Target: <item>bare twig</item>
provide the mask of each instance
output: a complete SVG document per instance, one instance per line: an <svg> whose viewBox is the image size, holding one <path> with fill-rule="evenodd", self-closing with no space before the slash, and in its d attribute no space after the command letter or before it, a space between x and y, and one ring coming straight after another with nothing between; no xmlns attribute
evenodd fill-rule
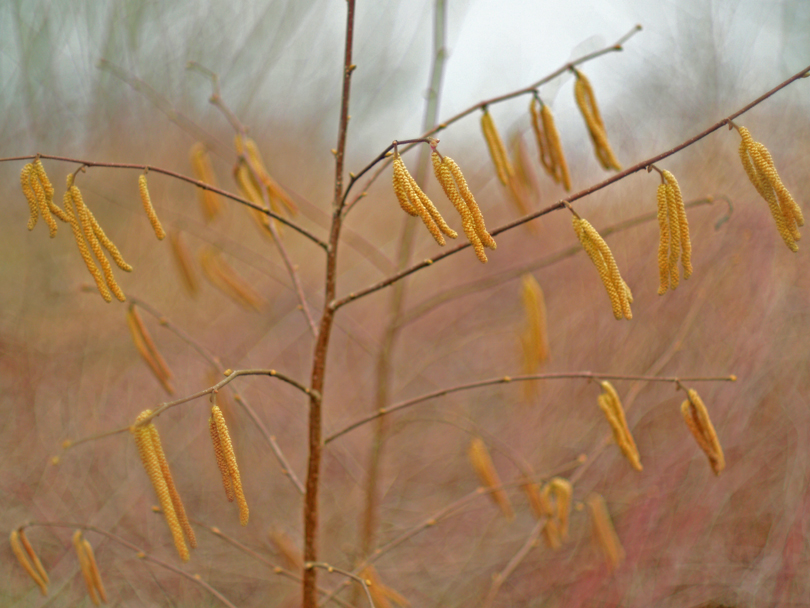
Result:
<svg viewBox="0 0 810 608"><path fill-rule="evenodd" d="M530 214L490 231L493 237L551 212L564 208L572 202L585 197L639 171L646 170L647 166L670 156L690 146L726 125L732 120L754 107L788 85L810 73L810 65L739 110L673 148L647 159L592 186L568 197L555 204ZM331 302L330 307L335 310L349 303L386 287L417 271L470 247L470 243L463 243L427 259L360 291L351 293L341 299Z"/></svg>
<svg viewBox="0 0 810 608"><path fill-rule="evenodd" d="M547 517L542 517L537 522L524 543L521 547L507 564L500 572L493 574L491 586L483 603L481 608L490 608L492 605L497 594L504 583L536 545L547 521Z"/></svg>
<svg viewBox="0 0 810 608"><path fill-rule="evenodd" d="M348 571L334 567L329 564L321 562L307 562L305 565L306 569L311 569L318 568L323 569L330 573L335 572L355 581L360 584L365 592L371 608L375 607L371 594L368 587L368 582L360 576ZM333 600L337 598L329 598Z"/></svg>
<svg viewBox="0 0 810 608"><path fill-rule="evenodd" d="M606 374L583 371L577 372L549 373L515 376L506 376L450 387L411 399L388 408L383 409L356 421L337 432L330 435L324 440L324 445L365 424L378 418L423 402L452 393L512 382L555 379L618 380L679 383L683 381L696 382L709 382L736 381L736 376L694 377L669 377L634 375L624 375Z"/></svg>

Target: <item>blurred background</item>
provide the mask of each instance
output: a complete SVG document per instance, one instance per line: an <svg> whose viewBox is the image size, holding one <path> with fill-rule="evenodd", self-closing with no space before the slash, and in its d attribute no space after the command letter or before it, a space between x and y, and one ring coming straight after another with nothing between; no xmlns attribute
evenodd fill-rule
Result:
<svg viewBox="0 0 810 608"><path fill-rule="evenodd" d="M384 546L470 494L480 484L466 457L472 436L484 437L518 516L509 523L486 496L468 500L444 519L383 554L374 564L381 581L419 607L482 604L494 580L529 539L536 522L517 481L529 465L539 481L557 475L575 480L570 540L555 552L541 543L529 551L494 596L494 606L804 606L810 604L808 396L810 387L810 286L807 244L791 254L738 161L739 136L724 129L659 164L677 175L685 200L716 199L689 210L695 274L676 291L657 296L657 222L622 223L654 211L658 177L641 172L574 204L606 238L635 297L632 322L616 322L597 273L585 255L565 253L576 241L567 213L554 213L501 235L486 267L468 249L406 279L397 314L388 288L340 309L330 348L325 403L325 434L334 433L373 410L449 386L524 372L521 276L531 272L545 293L550 354L540 372L593 371L619 375L738 376L737 383L696 382L726 452L727 470L715 477L680 417L683 395L670 384L616 381L645 469L635 473L618 450L596 401L599 385L576 379L499 385L432 400L390 416L376 458L374 423L330 442L323 462L320 547L324 561L350 570L368 549ZM192 60L218 74L222 98L255 139L271 173L300 209L295 221L326 239L333 184L345 12L344 1L118 3L11 1L0 4L0 159L41 153L94 161L149 164L192 176L189 152L195 141L206 144L219 185L235 193L233 128L210 102L211 80L186 66ZM0 162L4 235L0 242L0 447L0 524L9 531L27 521L75 521L108 530L213 585L238 606L295 606L300 585L199 527L199 546L188 565L180 565L129 434L120 434L61 451L61 443L129 425L141 411L170 399L133 347L122 303L105 304L95 291L66 226L50 241L42 220L30 234L18 176L24 161ZM439 122L478 102L529 85L577 57L610 45L641 23L622 53L609 53L580 67L591 79L615 153L625 168L670 148L730 114L810 64L810 4L799 2L544 2L471 0L447 3L444 76L439 95ZM214 220L206 219L193 186L151 172L151 197L166 229L186 241L199 290L187 291L168 241L156 242L137 195L137 171L93 168L76 178L87 203L135 272L114 271L125 294L146 303L230 368L274 368L307 383L313 342L279 252L243 207L228 201ZM156 422L190 516L244 543L274 564L289 569L279 537L301 546L301 495L281 472L268 443L227 389L220 397L233 436L252 517L246 530L224 496L209 441L207 399L173 408ZM421 135L433 56L434 1L358 3L347 168L357 173L392 141ZM441 133L440 150L459 162L491 228L548 205L565 195L538 163L525 96L490 108L505 141L524 138L538 191L517 204L497 179L475 113ZM413 223L413 261L441 251L428 233L397 206L387 169L347 217L340 253L338 295L357 291L395 272L405 225ZM799 80L737 120L770 149L783 182L807 211L810 80ZM89 531L112 605L217 606L197 585L136 558L133 552ZM88 602L67 527L27 531L51 576L50 598L43 598L2 541L0 603L4 606L72 606ZM306 400L294 388L267 378L244 378L231 385L253 408L303 480L306 464ZM555 115L576 192L604 179L572 95L573 77L567 73L539 89ZM219 372L176 334L140 312L174 375L175 398L209 387ZM287 228L282 236L315 314L323 307L323 256L315 245ZM581 504L591 492L603 494L627 558L614 572L606 565ZM248 310L202 277L198 255L212 246L260 297ZM364 539L369 471L377 468L373 533ZM71 162L43 161L60 200ZM432 177L424 188L457 230L461 225ZM319 584L330 590L342 579L322 573ZM416 175L419 153L409 152L404 160ZM348 590L339 596L359 606L365 601Z"/></svg>

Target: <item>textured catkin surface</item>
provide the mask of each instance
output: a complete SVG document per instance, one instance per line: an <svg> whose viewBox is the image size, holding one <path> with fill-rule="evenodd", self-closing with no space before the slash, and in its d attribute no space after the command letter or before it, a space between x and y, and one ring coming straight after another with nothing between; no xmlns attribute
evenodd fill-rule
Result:
<svg viewBox="0 0 810 608"><path fill-rule="evenodd" d="M688 209L695 273L676 290L659 297L657 220L604 236L635 298L632 322L616 322L600 279L584 251L545 266L541 261L578 244L566 211L537 220L537 234L519 229L500 234L485 266L468 249L408 278L401 333L391 354L391 404L455 384L520 373L524 361L519 337L526 324L520 277L531 271L544 289L549 357L540 371L577 370L691 376L736 373L736 384L688 383L704 400L725 455L726 469L716 478L679 412L685 395L666 385L613 381L645 469L635 472L615 444L598 404L599 385L577 380L541 381L529 396L517 382L447 396L392 415L381 463L378 545L386 544L474 491L480 483L466 456L473 433L484 437L501 482L522 481L517 461L526 460L541 482L576 475L566 541L554 552L542 538L503 586L493 606L745 606L808 606L809 420L810 248L788 251L769 211L740 166L737 134L723 130L667 162L688 201L708 194L729 196L735 213L717 230L725 202ZM85 522L113 531L155 556L206 580L241 608L296 606L300 587L195 524L198 546L187 565L181 564L130 435L123 433L60 452L60 442L124 427L168 398L131 343L123 305L100 298L67 225L52 240L43 221L28 233L29 206L19 187L21 163L0 163L3 217L0 245L0 424L0 539L28 519ZM89 168L78 177L84 199L134 272L114 272L125 294L148 302L231 368L274 367L306 383L313 344L278 253L245 211L228 202L208 224L192 187L148 175L163 227L182 230L199 278L199 249L214 245L266 303L260 312L246 311L205 281L190 295L170 259L170 243L157 241L142 209L135 173ZM42 152L153 164L193 176L188 150L195 140L129 88L94 67L101 56L132 67L137 74L225 145L210 158L219 184L233 191L232 129L208 107L209 83L183 72L189 50L165 49L177 39L147 32L185 31L176 11L155 27L158 3L124 21L162 52L160 61L134 53L118 29L87 64L101 85L64 86L47 75L52 54L30 53L0 103L27 103L32 111L10 110L0 125L2 157ZM308 3L289 3L286 22L273 3L264 18L254 11L216 20L219 36L200 20L200 51L221 74L223 93L251 130L269 170L301 207L301 224L324 236L330 208L338 71L333 48L319 81L318 35L300 14ZM783 66L739 51L720 54L705 72L707 42L692 44L695 23L723 24L726 48L735 49L737 20L717 4L722 20L645 21L645 38L587 67L616 156L628 165L684 140L708 117L719 120L775 85ZM301 501L261 435L234 399L234 389L249 402L300 478L306 466L306 398L290 386L268 378L245 378L216 397L228 423L251 513L247 528L225 496L207 425L211 404L204 398L170 410L157 421L169 466L189 517L216 527L282 567L288 562L267 540L271 527L301 545ZM516 517L510 524L488 496L481 495L392 550L374 564L382 583L421 607L479 605L494 578L522 546L537 523L526 493L515 485L505 489ZM428 61L414 49L429 22L387 21L386 4L366 7L387 26L368 39L369 21L358 26L358 55L347 170L356 170L392 141L418 131ZM376 355L390 316L390 289L341 309L328 363L325 433L335 432L370 411L376 394ZM390 275L404 224L416 224L414 261L441 250L423 225L400 210L386 172L347 220L347 239L339 249L339 296ZM351 569L357 545L373 424L328 444L324 458L320 548L325 562ZM206 606L216 602L191 582L140 561L128 550L87 532L111 606ZM806 212L808 132L805 79L749 114L744 124L768 147L784 184ZM440 149L458 161L491 231L516 217L493 170L476 115L442 132ZM51 579L49 607L75 606L89 601L70 539L73 529L25 530ZM598 231L654 209L658 176L640 173L575 205ZM570 77L551 101L575 192L604 179L572 96ZM173 373L177 397L190 395L223 377L156 319L144 318ZM0 570L0 606L42 606L41 593L4 544ZM284 240L316 312L320 309L323 253L287 229ZM603 497L625 559L611 575L594 535L587 500L593 491ZM21 9L21 41L56 45L69 14ZM491 109L503 137L529 125L525 99ZM462 222L432 176L423 188L453 229L462 232ZM580 25L578 37L540 64L538 78L564 62L586 32ZM442 117L477 100L455 85L442 100ZM79 166L43 160L60 202L67 172ZM565 195L535 163L544 206ZM505 91L493 70L477 66L486 84L479 99ZM456 15L451 21L451 61L462 61L455 29L466 26ZM294 106L304 89L323 110L311 115ZM673 49L653 46L673 26L684 29ZM244 49L229 69L215 58L232 44ZM285 42L301 40L303 61L287 61ZM240 24L256 22L254 40L228 34ZM673 77L690 95L667 96ZM71 102L98 91L90 110ZM713 69L747 57L738 72ZM178 81L161 80L178 58ZM337 585L339 576L321 572L321 585ZM545 55L532 46L517 64ZM247 98L265 82L273 94ZM82 28L78 41L106 28ZM444 302L417 316L425 302ZM417 150L407 165L417 176ZM613 29L594 28L612 42ZM386 52L368 56L377 43Z"/></svg>

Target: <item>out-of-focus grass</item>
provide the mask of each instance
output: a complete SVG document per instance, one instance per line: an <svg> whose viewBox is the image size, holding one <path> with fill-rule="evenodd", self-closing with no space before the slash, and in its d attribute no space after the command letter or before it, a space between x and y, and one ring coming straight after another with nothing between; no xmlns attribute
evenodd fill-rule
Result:
<svg viewBox="0 0 810 608"><path fill-rule="evenodd" d="M573 511L570 540L559 553L537 546L502 588L495 605L566 606L627 605L807 605L808 413L810 347L806 322L810 308L806 244L794 256L783 246L768 212L739 167L736 134L723 131L665 164L679 179L686 199L724 193L734 204L734 215L717 231L713 224L727 211L722 202L690 211L696 274L673 293L657 297L657 230L654 221L607 238L625 278L634 290L633 322L615 322L597 272L581 253L535 273L547 297L551 358L543 371L587 370L629 374L738 375L736 384L697 383L726 452L727 470L716 479L679 417L680 394L670 384L617 382L645 471L634 473L613 444L597 449L611 432L597 406L598 386L577 380L544 381L530 403L517 383L447 396L395 415L383 462L380 546L475 489L478 482L465 457L472 432L495 437L542 475L582 473L573 493L578 504L593 490L604 494L628 557L612 576L592 542L586 511ZM78 289L90 280L65 226L51 242L40 224L31 235L24 229L28 209L16 184L20 164L3 164L4 238L0 244L0 348L0 446L0 528L9 530L27 520L63 520L89 523L113 531L163 559L178 563L164 522L149 511L155 499L127 433L60 452L61 442L128 425L144 409L167 399L131 345L122 306ZM136 172L93 169L78 178L87 202L136 271L130 276L117 272L124 292L148 301L219 357L227 368L272 367L307 382L312 341L277 253L243 210L233 203L216 223L205 225L192 188L150 174L152 198L165 225L183 230L193 250L215 243L269 302L261 313L245 312L207 284L196 299L184 293L166 243L156 242L138 201ZM301 539L301 498L280 472L269 448L238 406L226 407L251 511L250 526L240 529L235 508L225 500L207 435L208 404L203 399L172 410L156 421L189 515L219 528L282 565L266 536L270 526ZM447 303L408 325L394 354L394 402L454 384L519 372L521 315L518 279ZM508 524L485 496L385 555L376 565L382 580L418 605L475 605L535 525L522 493L509 489L518 517ZM385 290L340 310L330 352L324 419L326 435L369 412L372 402L374 353L387 320L388 295ZM363 501L362 484L371 430L369 425L329 444L323 467L321 550L324 560L340 567L352 567ZM487 267L466 251L410 277L406 310L448 288L519 267L576 243L567 213L556 213L539 220L537 234L520 229L502 235ZM295 605L299 587L200 529L199 546L189 566L240 606ZM316 133L256 138L281 182L297 194L305 225L324 235L331 168L325 142ZM120 605L212 605L214 601L188 582L136 559L130 552L89 533L110 596ZM168 138L165 120L133 133L124 109L144 102L121 86L116 137L93 136L88 158L146 161L186 173L190 139ZM808 132L802 112L776 98L742 120L770 149L786 184L802 206L810 184L803 166ZM306 402L296 390L267 378L243 379L233 386L254 406L300 476L305 469ZM404 214L398 209L386 176L350 216L347 226L384 258L393 259ZM638 175L576 204L597 229L654 208L656 176ZM69 541L70 529L28 531L52 578L50 605L74 605L85 593ZM478 149L456 148L448 133L442 147L462 165L491 227L515 217L478 142ZM184 395L209 385L211 369L188 346L144 316ZM321 306L322 252L288 230L285 239L315 311ZM0 563L0 604L25 606L44 604L4 543ZM341 245L339 294L361 288L385 276L357 246ZM600 179L583 131L563 133L577 189ZM504 481L520 474L507 455L494 449L494 461ZM70 164L45 162L59 193ZM631 133L613 132L610 137L619 151L637 149ZM420 228L415 260L438 250ZM230 161L224 147L215 171L229 188ZM542 175L543 205L562 196ZM426 190L450 218L449 206L433 182ZM307 162L291 168L282 155L291 149ZM210 130L220 142L231 138L218 120ZM5 142L3 155L30 153ZM330 586L340 579L324 574L320 584ZM656 153L665 141L646 142ZM75 150L61 140L58 153Z"/></svg>

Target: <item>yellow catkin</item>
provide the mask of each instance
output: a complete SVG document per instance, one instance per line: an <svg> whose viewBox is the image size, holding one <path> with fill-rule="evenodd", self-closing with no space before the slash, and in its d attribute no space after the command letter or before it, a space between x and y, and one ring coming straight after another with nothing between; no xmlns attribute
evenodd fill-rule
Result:
<svg viewBox="0 0 810 608"><path fill-rule="evenodd" d="M302 557L302 549L284 531L274 528L269 531L268 536L270 541L278 553L284 560L288 568L296 572L300 572L304 570L304 563Z"/></svg>
<svg viewBox="0 0 810 608"><path fill-rule="evenodd" d="M166 234L154 209L148 189L146 174L141 174L138 179L140 195L145 212L159 241L165 238Z"/></svg>
<svg viewBox="0 0 810 608"><path fill-rule="evenodd" d="M553 510L546 496L542 494L539 484L534 482L526 477L520 487L526 495L530 505L533 514L536 519L553 515Z"/></svg>
<svg viewBox="0 0 810 608"><path fill-rule="evenodd" d="M533 97L530 103L530 114L532 127L538 148L538 156L541 164L549 175L556 181L558 181L558 177L554 166L540 114L540 110L544 105L537 98Z"/></svg>
<svg viewBox="0 0 810 608"><path fill-rule="evenodd" d="M46 585L49 584L49 577L40 560L26 536L24 529L19 529L19 538L34 567Z"/></svg>
<svg viewBox="0 0 810 608"><path fill-rule="evenodd" d="M548 483L548 492L555 500L557 521L559 525L559 532L561 540L567 540L568 536L569 522L573 491L571 483L567 480L559 477L554 477Z"/></svg>
<svg viewBox="0 0 810 608"><path fill-rule="evenodd" d="M639 453L635 442L629 429L621 402L615 389L609 382L605 381L600 383L604 392L598 399L598 405L605 415L611 427L616 443L633 468L638 471L642 470Z"/></svg>
<svg viewBox="0 0 810 608"><path fill-rule="evenodd" d="M625 553L617 535L603 497L594 493L585 500L591 515L593 534L595 540L603 553L609 569L613 571L624 561Z"/></svg>
<svg viewBox="0 0 810 608"><path fill-rule="evenodd" d="M391 608L392 601L399 606L404 608L410 606L410 602L403 596L381 582L378 574L373 566L369 565L361 571L360 575L365 582L367 586L375 607L380 608Z"/></svg>
<svg viewBox="0 0 810 608"><path fill-rule="evenodd" d="M184 286L190 295L195 296L199 291L199 283L190 252L180 231L173 231L169 233L169 241L171 246L171 250L174 258Z"/></svg>
<svg viewBox="0 0 810 608"><path fill-rule="evenodd" d="M34 171L40 182L45 193L47 205L50 212L64 222L69 223L66 213L54 203L54 198L55 190L49 179L40 159L37 159L33 164Z"/></svg>
<svg viewBox="0 0 810 608"><path fill-rule="evenodd" d="M197 545L195 533L191 527L183 504L175 485L162 445L156 426L151 423L148 427L151 435L152 445L159 463L161 472L166 483L172 503L180 525L191 547L195 549Z"/></svg>
<svg viewBox="0 0 810 608"><path fill-rule="evenodd" d="M30 186L34 193L40 213L48 226L49 232L51 238L55 237L57 232L57 224L50 212L46 192L38 176L35 168L32 168L30 176Z"/></svg>
<svg viewBox="0 0 810 608"><path fill-rule="evenodd" d="M571 181L568 166L564 154L559 134L552 114L547 104L544 104L540 112L548 144L549 150L554 167L554 171L558 182L560 182L566 191L571 191Z"/></svg>
<svg viewBox="0 0 810 608"><path fill-rule="evenodd" d="M688 222L685 210L685 206L679 185L675 177L671 172L664 170L662 173L666 183L666 187L667 196L672 198L674 207L677 213L680 236L679 241L681 253L681 261L684 271L684 279L688 279L691 275L693 271L691 260L692 249Z"/></svg>
<svg viewBox="0 0 810 608"><path fill-rule="evenodd" d="M395 148L393 164L393 187L402 209L411 215L420 217L427 228L438 244L444 246L445 242L442 232L451 238L456 238L457 234L448 227L433 204L420 188L408 171L398 151Z"/></svg>
<svg viewBox="0 0 810 608"><path fill-rule="evenodd" d="M487 263L487 257L482 248L487 247L494 250L497 246L494 240L487 231L484 219L479 207L458 165L449 156L442 157L434 150L431 156L435 176L441 185L447 197L452 203L461 217L463 229L479 260L483 263Z"/></svg>
<svg viewBox="0 0 810 608"><path fill-rule="evenodd" d="M494 165L499 179L504 186L507 186L511 180L515 175L514 169L510 162L503 142L499 134L489 111L485 107L481 120L481 127Z"/></svg>
<svg viewBox="0 0 810 608"><path fill-rule="evenodd" d="M724 455L715 431L708 414L706 407L695 390L688 389L688 398L681 406L682 415L689 429L702 451L706 454L713 472L718 476L725 467Z"/></svg>
<svg viewBox="0 0 810 608"><path fill-rule="evenodd" d="M119 301L125 301L126 299L122 291L118 285L112 272L111 266L104 253L100 243L93 229L89 211L84 203L78 187L74 185L69 189L79 222L81 223L84 235L100 266L107 285L111 291Z"/></svg>
<svg viewBox="0 0 810 608"><path fill-rule="evenodd" d="M146 363L168 394L174 394L174 388L171 383L172 373L165 361L157 349L136 308L129 307L126 314L128 325L134 345Z"/></svg>
<svg viewBox="0 0 810 608"><path fill-rule="evenodd" d="M762 144L755 142L745 127L739 127L741 142L739 151L742 163L748 177L751 182L768 205L777 227L778 232L787 246L794 252L798 251L798 246L795 241L799 235L797 227L804 224L802 213L790 194L784 186L774 166L770 154Z"/></svg>
<svg viewBox="0 0 810 608"><path fill-rule="evenodd" d="M500 487L502 484L488 451L482 439L476 436L471 442L468 451L468 455L470 462L484 487L490 490L490 495L497 506L499 507L506 518L511 521L514 517L514 512L508 497L504 489Z"/></svg>
<svg viewBox="0 0 810 608"><path fill-rule="evenodd" d="M669 290L669 226L666 184L662 183L658 187L657 192L658 216L660 239L658 252L659 284L658 295L664 295Z"/></svg>
<svg viewBox="0 0 810 608"><path fill-rule="evenodd" d="M197 180L216 187L218 185L206 146L201 142L197 142L192 147L190 151L190 160L193 173ZM198 188L198 196L206 222L210 222L221 212L222 206L220 197L211 191L203 188Z"/></svg>
<svg viewBox="0 0 810 608"><path fill-rule="evenodd" d="M106 591L103 584L92 547L88 541L84 539L82 544L88 563L92 579L93 585L102 603L107 603L108 599L107 598Z"/></svg>
<svg viewBox="0 0 810 608"><path fill-rule="evenodd" d="M67 190L63 199L63 204L71 226L81 256L94 279L98 289L103 298L107 303L113 299L106 285L102 274L92 257L88 248L82 228L79 222L79 218L78 209L73 208L75 197L81 198L81 194L73 184L73 176L68 174L67 183Z"/></svg>
<svg viewBox="0 0 810 608"><path fill-rule="evenodd" d="M29 206L30 212L30 217L27 226L29 231L33 230L38 220L39 214L39 205L35 194L31 186L31 177L34 172L33 164L30 163L23 166L20 175L20 179L21 187Z"/></svg>
<svg viewBox="0 0 810 608"><path fill-rule="evenodd" d="M240 524L245 527L248 523L249 517L249 509L243 491L239 469L236 460L235 454L226 423L223 415L219 407L214 404L211 414L217 429L223 454L231 479L235 499L239 509Z"/></svg>
<svg viewBox="0 0 810 608"><path fill-rule="evenodd" d="M611 251L603 239L587 220L574 217L573 222L574 229L581 243L599 272L611 302L615 319L632 319L632 312L630 306L632 302L632 295L629 288L623 280Z"/></svg>
<svg viewBox="0 0 810 608"><path fill-rule="evenodd" d="M524 368L528 374L536 372L540 365L548 359L549 352L547 322L547 316L544 295L541 287L532 274L527 274L522 277L521 288L521 293L526 321L526 329L524 335L528 344L531 348L531 356L524 361Z"/></svg>
<svg viewBox="0 0 810 608"><path fill-rule="evenodd" d="M534 207L536 202L539 198L539 191L536 178L522 134L515 132L509 144L516 176L509 184L510 198L514 203L520 216L527 215ZM536 233L536 223L528 222L524 225L531 233Z"/></svg>
<svg viewBox="0 0 810 608"><path fill-rule="evenodd" d="M134 268L125 261L117 248L114 244L107 236L97 221L91 210L85 205L85 209L87 216L89 222L95 235L102 247L108 250L108 251L118 267L127 272L131 272Z"/></svg>
<svg viewBox="0 0 810 608"><path fill-rule="evenodd" d="M80 565L81 570L86 586L88 593L92 602L96 606L100 606L100 601L94 583L92 570L89 558L85 550L81 530L76 530L73 535L72 540Z"/></svg>
<svg viewBox="0 0 810 608"><path fill-rule="evenodd" d="M234 496L229 469L223 453L222 446L219 436L219 432L213 417L209 417L209 429L216 461L221 474L223 486L229 503L234 500Z"/></svg>
<svg viewBox="0 0 810 608"><path fill-rule="evenodd" d="M245 143L245 149L252 164L257 170L259 180L266 189L271 206L273 210L278 213L282 211L282 205L290 215L296 215L298 211L297 207L286 192L281 187L270 175L266 168L265 164L256 144L251 138L246 138Z"/></svg>
<svg viewBox="0 0 810 608"><path fill-rule="evenodd" d="M621 168L609 144L604 124L590 83L586 76L579 71L575 71L576 76L575 89L575 96L576 102L585 121L598 160L605 170L614 169L620 172Z"/></svg>
<svg viewBox="0 0 810 608"><path fill-rule="evenodd" d="M188 561L190 556L184 537L184 532L181 526L171 498L170 492L162 471L159 458L152 440L152 433L149 427L155 426L151 423L141 426L137 425L144 420L152 413L147 409L139 415L130 430L134 437L140 458L149 477L159 501L160 506L172 535L175 546L182 561Z"/></svg>
<svg viewBox="0 0 810 608"><path fill-rule="evenodd" d="M207 247L200 252L200 262L204 274L209 281L222 292L244 308L260 311L264 305L264 300L245 279L236 273L235 269L224 261L217 250L211 247Z"/></svg>
<svg viewBox="0 0 810 608"><path fill-rule="evenodd" d="M548 547L555 551L561 548L562 542L559 523L556 517L552 493L552 489L550 484L545 484L540 493L543 501L548 507L548 512L544 515L548 518L543 532L546 543Z"/></svg>
<svg viewBox="0 0 810 608"><path fill-rule="evenodd" d="M31 578L40 588L43 595L47 596L47 584L35 567L31 563L27 557L26 552L20 539L20 532L17 530L13 530L10 535L10 542L12 550L21 566Z"/></svg>

